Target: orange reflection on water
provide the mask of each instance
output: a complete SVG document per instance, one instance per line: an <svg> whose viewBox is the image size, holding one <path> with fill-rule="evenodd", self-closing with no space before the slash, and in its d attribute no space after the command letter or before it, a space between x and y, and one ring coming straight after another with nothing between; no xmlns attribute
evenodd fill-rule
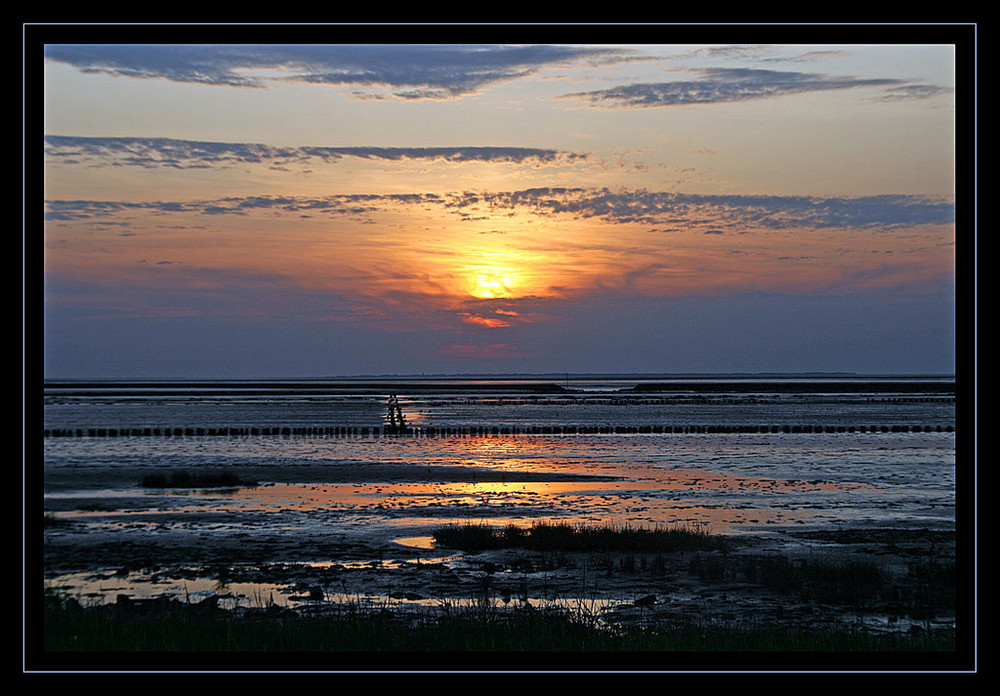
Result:
<svg viewBox="0 0 1000 696"><path fill-rule="evenodd" d="M362 510L400 508L418 509L433 506L455 506L488 505L537 504L541 500L551 500L569 493L594 489L594 483L504 482L451 482L445 483L283 484L277 484L240 490L240 508L258 511L295 509L301 511L339 509Z"/></svg>
<svg viewBox="0 0 1000 696"><path fill-rule="evenodd" d="M660 469L648 468L643 471L644 476L652 475L656 477L634 483L639 486L650 488L666 487L672 489L682 488L697 490L757 490L780 491L845 491L863 488L873 488L871 484L850 483L848 484L817 481L788 480L762 477L738 476L701 469Z"/></svg>
<svg viewBox="0 0 1000 696"><path fill-rule="evenodd" d="M250 511L335 512L385 516L397 524L415 523L419 519L481 521L496 518L513 524L549 519L590 524L676 524L725 528L738 524L764 524L787 523L823 514L821 509L807 513L788 503L814 492L846 491L869 486L785 480L731 475L699 469L668 469L648 467L636 471L636 478L611 480L594 479L565 481L479 480L387 483L275 484L238 491L236 501L229 497L226 504ZM500 472L477 469L474 475L495 478ZM433 475L435 467L427 467L427 475Z"/></svg>

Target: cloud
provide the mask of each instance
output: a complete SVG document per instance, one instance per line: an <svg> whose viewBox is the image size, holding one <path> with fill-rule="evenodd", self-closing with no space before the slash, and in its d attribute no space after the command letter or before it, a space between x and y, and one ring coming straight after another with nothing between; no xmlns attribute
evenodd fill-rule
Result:
<svg viewBox="0 0 1000 696"><path fill-rule="evenodd" d="M395 96L408 99L453 98L471 93L491 84L525 77L547 66L585 58L607 58L626 53L617 49L555 45L504 46L405 44L374 45L48 45L45 51L46 59L71 65L83 72L146 79L165 79L170 81L246 88L259 88L282 81L328 85L389 88Z"/></svg>
<svg viewBox="0 0 1000 696"><path fill-rule="evenodd" d="M940 94L953 93L954 89L931 85L915 84L887 88L886 93L879 99L882 101L904 101L930 98Z"/></svg>
<svg viewBox="0 0 1000 696"><path fill-rule="evenodd" d="M864 87L883 87L893 90L901 90L911 98L934 96L938 89L925 86L908 85L902 80L874 78L840 77L811 73L744 68L703 68L692 70L701 79L623 85L602 90L566 94L564 98L582 98L595 104L613 107L651 107L738 102L778 97L791 94L849 89Z"/></svg>
<svg viewBox="0 0 1000 696"><path fill-rule="evenodd" d="M105 216L134 212L203 214L208 215L246 215L254 211L298 213L321 213L333 216L356 215L374 212L387 205L400 203L411 204L440 202L440 197L435 194L350 194L323 197L285 196L247 196L185 202L167 201L124 202L120 201L68 200L46 201L46 220L77 220L86 219L99 220Z"/></svg>
<svg viewBox="0 0 1000 696"><path fill-rule="evenodd" d="M148 168L165 167L182 169L257 164L284 166L294 163L303 164L318 160L324 163L335 163L345 158L392 161L415 160L437 160L451 162L476 162L548 164L586 159L587 155L540 148L506 147L327 147L316 146L278 147L255 143L230 143L183 140L166 138L108 137L73 137L50 135L45 137L45 153L52 161L73 164L87 163L101 165L135 166Z"/></svg>
<svg viewBox="0 0 1000 696"><path fill-rule="evenodd" d="M432 205L466 216L471 212L523 209L538 215L566 215L584 219L597 218L612 223L638 223L662 225L714 234L723 229L739 232L749 229L838 228L892 229L922 224L949 224L955 221L955 205L949 201L917 195L885 195L849 198L827 198L800 196L701 195L666 192L551 187L502 192L463 192L447 194L358 194L317 197L291 196L247 196L186 202L166 201L130 202L112 201L58 200L46 201L46 220L104 220L108 217L127 212L184 213L215 215L246 215L255 211L322 214L336 217L374 214L391 205Z"/></svg>
<svg viewBox="0 0 1000 696"><path fill-rule="evenodd" d="M479 315L475 315L464 312L461 316L463 322L487 328L501 328L510 327L515 325L506 320L493 317L484 317Z"/></svg>
<svg viewBox="0 0 1000 696"><path fill-rule="evenodd" d="M921 196L889 195L848 198L827 198L800 196L703 195L639 190L611 191L607 189L560 188L537 188L511 192L473 193L449 196L448 206L459 208L481 205L493 208L528 208L540 214L570 214L583 218L601 218L611 222L660 224L669 223L690 227L708 226L707 233L717 232L719 228L758 227L781 229L796 227L834 228L846 227L888 228L918 224L946 224L954 221L954 205L950 202Z"/></svg>

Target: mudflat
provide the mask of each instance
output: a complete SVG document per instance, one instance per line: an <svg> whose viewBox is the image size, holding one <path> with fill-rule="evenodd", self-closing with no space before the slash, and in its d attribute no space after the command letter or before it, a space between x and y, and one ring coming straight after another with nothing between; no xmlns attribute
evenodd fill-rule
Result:
<svg viewBox="0 0 1000 696"><path fill-rule="evenodd" d="M394 505L394 486L590 485L599 488L614 482L614 477L440 466L395 465L317 466L276 472L273 467L243 468L241 477L264 475L279 480L243 489L143 491L108 496L126 475L116 468L103 479L93 471L61 474L49 484L78 491L73 497L48 499L43 558L48 588L88 605L165 596L190 602L213 597L241 611L276 606L309 613L350 602L404 611L440 612L450 607L487 601L496 606L584 606L613 621L684 620L817 627L863 626L872 631L955 631L954 573L956 550L955 529L889 525L876 528L786 524L758 534L719 534L730 542L724 551L533 550L513 548L473 551L435 545L434 532L443 525L498 520L495 506L445 498L434 505ZM835 592L807 570L820 562L833 569L861 561L878 574L878 586L858 592ZM918 568L951 572L951 584L928 591ZM524 525L559 514L543 505L527 509L518 517ZM380 518L361 516L344 495L363 497Z"/></svg>

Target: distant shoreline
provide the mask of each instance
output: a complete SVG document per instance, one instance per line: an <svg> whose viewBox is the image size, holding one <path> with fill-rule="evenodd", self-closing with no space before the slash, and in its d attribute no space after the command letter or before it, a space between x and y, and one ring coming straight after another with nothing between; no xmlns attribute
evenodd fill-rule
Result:
<svg viewBox="0 0 1000 696"><path fill-rule="evenodd" d="M653 380L662 381L669 380L708 381L723 380L740 381L744 380L829 379L864 380L955 380L955 373L868 373L814 371L810 372L682 373L582 373L566 372L544 373L453 373L345 375L300 377L239 378L169 377L164 378L146 377L127 378L121 377L43 377L44 383L93 383L97 384L116 383L245 383L249 384L268 383L334 382L439 381L458 382L487 380L494 381L563 381L567 379L581 381L636 380L644 381Z"/></svg>
<svg viewBox="0 0 1000 696"><path fill-rule="evenodd" d="M827 374L817 375L676 376L569 376L556 380L548 376L529 377L461 376L435 377L336 378L307 380L137 380L45 380L44 388L47 395L102 396L167 396L172 395L205 396L234 394L264 396L291 395L340 395L366 393L488 393L571 394L586 391L581 385L599 386L607 382L607 391L621 393L810 393L956 393L956 382L953 376L850 376Z"/></svg>

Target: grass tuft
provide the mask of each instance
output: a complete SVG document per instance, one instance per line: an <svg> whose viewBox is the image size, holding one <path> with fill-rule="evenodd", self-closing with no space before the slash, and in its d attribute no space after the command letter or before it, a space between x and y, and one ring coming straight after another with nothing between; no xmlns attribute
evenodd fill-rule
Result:
<svg viewBox="0 0 1000 696"><path fill-rule="evenodd" d="M433 535L436 545L470 551L479 551L514 548L536 551L601 551L612 550L628 552L664 552L698 550L724 550L729 546L726 539L697 530L680 527L664 527L648 528L607 524L595 526L539 522L527 528L511 525L499 527L478 524L450 525L438 528Z"/></svg>

